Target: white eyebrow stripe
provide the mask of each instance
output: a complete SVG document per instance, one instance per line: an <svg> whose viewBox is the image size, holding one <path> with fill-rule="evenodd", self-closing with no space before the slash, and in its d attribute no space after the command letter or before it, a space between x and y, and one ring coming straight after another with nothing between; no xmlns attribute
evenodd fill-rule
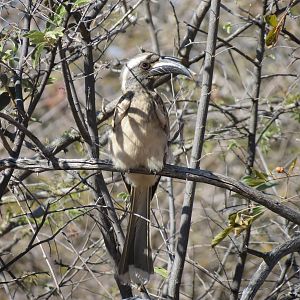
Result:
<svg viewBox="0 0 300 300"><path fill-rule="evenodd" d="M148 56L148 54L143 55L139 56L138 56L130 60L129 61L126 65L127 65L127 67L131 69L132 68L136 66Z"/></svg>
<svg viewBox="0 0 300 300"><path fill-rule="evenodd" d="M145 53L147 54L141 55L140 55L128 61L123 68L121 75L121 83L122 81L121 87L124 93L125 91L125 87L127 79L129 74L129 70L139 65L149 54Z"/></svg>

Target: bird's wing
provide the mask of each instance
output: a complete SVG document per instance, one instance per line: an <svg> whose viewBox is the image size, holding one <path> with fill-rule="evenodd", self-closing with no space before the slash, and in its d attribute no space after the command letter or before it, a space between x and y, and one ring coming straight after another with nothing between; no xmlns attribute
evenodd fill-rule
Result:
<svg viewBox="0 0 300 300"><path fill-rule="evenodd" d="M112 125L113 131L117 125L120 124L120 123L126 114L130 106L132 98L133 98L134 94L132 91L128 91L120 98L116 106L114 113L113 122L112 120Z"/></svg>
<svg viewBox="0 0 300 300"><path fill-rule="evenodd" d="M160 123L160 125L163 131L165 131L165 134L166 132L169 138L169 130L170 132L169 125L169 120L167 111L162 99L161 98L160 96L156 94L154 99L155 107L155 112L158 119Z"/></svg>
<svg viewBox="0 0 300 300"><path fill-rule="evenodd" d="M156 94L154 97L154 106L156 115L159 121L160 125L162 129L166 134L167 136L168 141L170 136L170 131L169 122L168 113L164 104L163 101L160 96ZM166 162L167 158L169 155L168 147L166 145L165 152L164 163ZM153 194L154 194L156 188L155 187Z"/></svg>
<svg viewBox="0 0 300 300"><path fill-rule="evenodd" d="M163 131L167 134L169 140L170 133L169 120L169 119L167 110L161 98L157 93L154 97L154 102L155 112L158 119L161 127ZM155 184L150 188L151 190L151 199L152 199L155 193L160 180L160 176L157 176L157 179ZM166 162L168 154L168 148L166 148L166 154L165 152L164 162Z"/></svg>

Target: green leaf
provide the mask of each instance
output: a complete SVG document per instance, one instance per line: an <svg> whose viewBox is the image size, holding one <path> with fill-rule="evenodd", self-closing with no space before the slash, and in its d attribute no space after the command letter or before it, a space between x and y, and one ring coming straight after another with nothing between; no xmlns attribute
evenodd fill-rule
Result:
<svg viewBox="0 0 300 300"><path fill-rule="evenodd" d="M230 150L234 148L238 147L238 142L237 144L236 140L232 140L227 147L227 150Z"/></svg>
<svg viewBox="0 0 300 300"><path fill-rule="evenodd" d="M267 17L265 17L267 23L271 25L273 27L272 30L270 30L266 37L266 41L265 39L266 45L269 49L270 48L276 45L279 36L285 21L288 11L287 11L280 17L279 21L275 15L271 15Z"/></svg>
<svg viewBox="0 0 300 300"><path fill-rule="evenodd" d="M10 49L9 49L5 51L1 51L0 54L1 61L5 62L9 64L13 63L14 61L14 54L12 50Z"/></svg>
<svg viewBox="0 0 300 300"><path fill-rule="evenodd" d="M265 212L265 208L262 206L258 206L254 207L250 207L245 210L243 210L239 211L236 215L235 225L234 227L235 235L238 235L251 226L255 220L259 217Z"/></svg>
<svg viewBox="0 0 300 300"><path fill-rule="evenodd" d="M277 16L275 15L266 15L265 18L266 23L274 27L276 27L278 24Z"/></svg>
<svg viewBox="0 0 300 300"><path fill-rule="evenodd" d="M58 27L53 30L49 31L48 30L45 34L45 37L47 40L49 44L50 42L51 46L58 38L63 36L63 34L64 28L62 27Z"/></svg>
<svg viewBox="0 0 300 300"><path fill-rule="evenodd" d="M168 272L165 268L159 267L154 267L154 272L159 275L165 279L169 278L168 277Z"/></svg>
<svg viewBox="0 0 300 300"><path fill-rule="evenodd" d="M288 173L287 171L288 175L292 175L291 174L293 171L296 165L297 161L297 156L291 163L289 166Z"/></svg>
<svg viewBox="0 0 300 300"><path fill-rule="evenodd" d="M265 211L265 207L260 205L259 205L252 207L248 207L239 211L233 213L228 216L228 226L215 236L212 241L211 244L212 248L218 244L224 239L233 231L234 231L235 235L238 235L245 230L251 226L256 219L262 215Z"/></svg>
<svg viewBox="0 0 300 300"><path fill-rule="evenodd" d="M272 182L267 182L263 183L257 186L256 189L260 191L263 191L274 186L278 185L278 183Z"/></svg>
<svg viewBox="0 0 300 300"><path fill-rule="evenodd" d="M224 24L223 26L223 30L224 30L228 33L226 34L230 34L232 30L232 26L231 22L228 22Z"/></svg>
<svg viewBox="0 0 300 300"><path fill-rule="evenodd" d="M264 206L260 205L258 205L252 208L252 215L256 216L257 215L263 214L265 211L266 210Z"/></svg>
<svg viewBox="0 0 300 300"><path fill-rule="evenodd" d="M72 218L74 218L82 214L82 212L78 209L70 209L68 212L69 216Z"/></svg>
<svg viewBox="0 0 300 300"><path fill-rule="evenodd" d="M266 38L265 42L267 47L271 47L275 46L276 42L277 44L279 33L278 35L278 31L275 26L273 29L269 31L266 37Z"/></svg>
<svg viewBox="0 0 300 300"><path fill-rule="evenodd" d="M253 171L256 177L266 181L268 179L268 175L266 173L258 171L259 170L253 169Z"/></svg>
<svg viewBox="0 0 300 300"><path fill-rule="evenodd" d="M47 43L45 42L41 42L43 43L39 43L35 49L33 55L34 60L33 61L33 67L35 68L38 64L40 60L41 54L45 47Z"/></svg>
<svg viewBox="0 0 300 300"><path fill-rule="evenodd" d="M67 12L64 5L60 5L57 10L54 17L53 22L56 26L60 26L62 23Z"/></svg>
<svg viewBox="0 0 300 300"><path fill-rule="evenodd" d="M30 121L37 123L42 124L43 124L43 122L36 118L32 117L31 116Z"/></svg>
<svg viewBox="0 0 300 300"><path fill-rule="evenodd" d="M259 170L253 169L252 168L252 173L251 175L247 175L242 178L241 181L247 185L248 185L252 187L257 187L261 185L261 184L268 183L268 176L266 173L258 171Z"/></svg>
<svg viewBox="0 0 300 300"><path fill-rule="evenodd" d="M74 4L75 9L76 8L80 6L85 5L91 2L89 1L91 0L76 0Z"/></svg>
<svg viewBox="0 0 300 300"><path fill-rule="evenodd" d="M250 175L247 175L242 178L242 182L247 185L253 187L259 186L260 184L265 183L265 180L261 179L262 178L257 178Z"/></svg>
<svg viewBox="0 0 300 300"><path fill-rule="evenodd" d="M25 34L24 33L24 37L28 37L31 43L36 44L38 44L45 41L45 34L46 33L35 30L33 30L29 32Z"/></svg>
<svg viewBox="0 0 300 300"><path fill-rule="evenodd" d="M119 192L121 193L117 194L117 198L119 198L125 201L129 199L130 197L130 195L128 193L124 192Z"/></svg>
<svg viewBox="0 0 300 300"><path fill-rule="evenodd" d="M228 226L233 228L235 226L235 222L237 214L237 212L233 212L235 213L231 213L228 217Z"/></svg>
<svg viewBox="0 0 300 300"><path fill-rule="evenodd" d="M234 229L232 226L228 226L214 237L211 243L211 246L214 247L217 245L231 233Z"/></svg>
<svg viewBox="0 0 300 300"><path fill-rule="evenodd" d="M291 94L287 95L287 97L284 102L285 102L285 105L293 104L299 101L300 101L300 94Z"/></svg>

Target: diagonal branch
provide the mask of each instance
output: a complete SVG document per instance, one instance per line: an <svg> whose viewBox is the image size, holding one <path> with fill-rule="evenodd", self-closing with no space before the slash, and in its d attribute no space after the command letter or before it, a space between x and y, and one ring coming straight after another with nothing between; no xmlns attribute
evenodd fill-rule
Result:
<svg viewBox="0 0 300 300"><path fill-rule="evenodd" d="M166 164L162 171L155 173L158 175L185 180L204 183L229 190L238 194L245 198L255 202L264 206L280 216L296 224L300 225L300 213L294 210L282 203L275 197L264 193L248 186L237 180L227 176L198 168L190 168ZM119 172L119 170L112 165L110 161L97 159L59 159L55 158L50 161L43 159L38 160L22 158L16 159L9 158L0 160L0 171L6 169L13 168L15 169L30 170L37 173L56 170L83 170L100 171ZM154 174L145 169L140 168L136 169L131 169L127 172L142 174Z"/></svg>
<svg viewBox="0 0 300 300"><path fill-rule="evenodd" d="M183 63L188 64L191 50L192 50L193 43L195 39L199 29L207 13L210 6L211 2L210 0L203 0L199 5L192 18L191 25L192 26L188 25L187 30L187 32L184 38L179 50L179 53L182 58Z"/></svg>
<svg viewBox="0 0 300 300"><path fill-rule="evenodd" d="M0 112L0 118L4 119L10 123L11 124L12 124L19 130L29 138L31 139L31 140L42 153L45 157L49 157L51 155L49 151L48 150L38 138L29 130L20 123L8 115L4 114L5 113Z"/></svg>
<svg viewBox="0 0 300 300"><path fill-rule="evenodd" d="M252 277L248 285L244 290L242 294L241 300L250 300L254 298L258 290L265 281L268 276L274 267L279 261L280 259L289 254L294 252L298 252L300 248L300 237L298 236L288 241L277 247L271 251L266 253L266 257Z"/></svg>

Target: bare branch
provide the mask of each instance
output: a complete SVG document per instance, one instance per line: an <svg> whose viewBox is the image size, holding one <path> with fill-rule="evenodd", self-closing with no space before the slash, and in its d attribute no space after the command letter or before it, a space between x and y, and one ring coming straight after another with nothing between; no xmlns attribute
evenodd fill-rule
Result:
<svg viewBox="0 0 300 300"><path fill-rule="evenodd" d="M255 159L256 149L256 139L258 120L258 110L260 94L261 81L262 65L262 61L264 56L265 44L265 28L264 17L266 13L268 0L264 0L262 4L262 10L260 18L260 23L261 23L259 35L259 39L257 48L256 52L255 67L254 74L255 72L255 80L252 99L252 105L250 113L248 136L248 145L247 152L248 150L247 165L247 173L251 174ZM239 248L239 253L231 287L232 291L230 300L237 300L239 297L239 293L244 271L245 266L247 258L247 250L249 243L251 235L251 226L246 229L246 234ZM247 204L250 205L250 199Z"/></svg>
<svg viewBox="0 0 300 300"><path fill-rule="evenodd" d="M162 171L155 174L163 176L196 182L200 182L212 185L232 191L242 196L246 199L251 200L264 206L274 212L290 221L300 225L300 213L290 208L274 198L246 185L241 182L227 176L196 168L189 168L166 164ZM95 159L57 159L57 158L50 160L18 159L10 159L0 159L0 170L11 168L27 170L31 170L37 173L55 170L85 170L118 172L119 170L112 165L110 161ZM131 173L146 174L153 174L153 173L144 169L133 169L127 171Z"/></svg>
<svg viewBox="0 0 300 300"><path fill-rule="evenodd" d="M208 11L211 4L211 0L202 0L195 12L192 18L191 25L191 26L188 25L186 34L179 50L179 53L182 58L183 62L187 64L189 60L191 50L192 50L193 43L196 37L198 30L200 27Z"/></svg>
<svg viewBox="0 0 300 300"><path fill-rule="evenodd" d="M190 167L197 169L200 163L200 159L204 142L205 130L211 90L216 48L219 19L220 5L221 0L213 0L211 4L207 42L206 53L204 65L203 77L200 101L199 102L195 127L195 132L190 162ZM174 299L179 299L179 292L184 265L188 242L190 229L196 185L195 182L189 181L186 184L185 194L181 216L179 234L173 267L171 271L168 292L168 296Z"/></svg>
<svg viewBox="0 0 300 300"><path fill-rule="evenodd" d="M270 252L266 253L266 257L252 277L248 285L244 290L242 294L241 300L253 300L258 290L265 281L268 276L274 267L279 261L280 259L289 254L294 252L298 252L300 248L300 237L298 236L294 238L277 247Z"/></svg>
<svg viewBox="0 0 300 300"><path fill-rule="evenodd" d="M146 0L145 4L146 18L146 23L148 24L149 32L151 39L153 50L154 51L159 54L160 53L160 49L158 39L158 32L155 27L153 21L150 4L150 0Z"/></svg>

